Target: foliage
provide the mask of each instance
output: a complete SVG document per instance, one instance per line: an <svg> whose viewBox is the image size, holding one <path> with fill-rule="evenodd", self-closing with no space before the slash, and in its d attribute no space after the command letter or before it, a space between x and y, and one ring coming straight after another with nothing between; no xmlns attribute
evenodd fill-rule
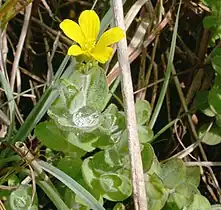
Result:
<svg viewBox="0 0 221 210"><path fill-rule="evenodd" d="M124 113L120 111L114 104L109 104L105 110L101 110L108 93L108 88L104 71L96 64L91 64L90 68L86 65L79 65L68 79L62 80L59 89L59 96L48 111L51 120L40 123L35 129L35 133L42 143L48 147L57 151L61 151L66 155L58 161L57 166L65 172L84 186L97 198L103 200L103 198L113 201L123 201L131 195L132 189L130 179L130 170L125 120ZM146 101L138 101L136 105L136 112L137 114L139 138L143 146L142 156L145 164L144 168L147 172L151 166L154 153L152 148L149 143L153 136L152 130L143 126L150 116L151 110L149 103ZM72 196L72 205L81 204L77 196ZM93 154L81 161L81 159L86 152L93 152ZM81 169L81 171L73 171L71 167Z"/></svg>
<svg viewBox="0 0 221 210"><path fill-rule="evenodd" d="M57 167L61 169L67 174L83 186L98 200L102 203L104 199L112 201L123 201L131 195L132 191L130 176L130 170L125 120L124 113L117 108L114 104L109 104L106 109L102 110L102 102L99 106L100 99L104 102L107 95L107 90L106 81L103 70L97 65L93 64L89 69L84 65L79 65L72 74L69 79L62 80L59 89L59 96L48 112L51 120L40 123L35 129L35 133L42 143L48 147L57 151L62 151L65 155L56 163ZM136 104L136 110L138 126L139 138L142 148L142 157L147 180L146 185L147 194L149 198L149 209L170 209L172 205L179 209L197 205L194 196L200 192L197 189L200 179L200 172L198 167L186 167L182 161L174 159L164 164L159 163L150 144L153 136L152 130L143 126L149 118L151 113L151 108L147 101L138 100ZM70 208L79 209L86 208L87 205L66 187L63 191L63 198ZM90 152L86 159L84 155L86 152ZM84 68L87 68L86 74ZM98 90L101 90L98 95Z"/></svg>
<svg viewBox="0 0 221 210"><path fill-rule="evenodd" d="M221 58L221 48L214 48L211 54L211 64L215 72L215 81L210 91L204 91L198 92L196 99L197 103L196 104L197 108L203 112L204 114L213 119L215 118L215 122L210 129L208 124L204 124L200 127L199 132L199 136L203 143L210 145L216 145L221 143L221 135L219 127L220 127L221 101ZM213 42L221 38L221 28L220 15L221 10L220 3L215 0L210 1L202 1L211 8L211 16L204 17L204 26L208 28L212 31L211 40Z"/></svg>
<svg viewBox="0 0 221 210"><path fill-rule="evenodd" d="M0 192L0 198L5 200L4 204L6 209L19 210L29 209L34 210L38 208L41 197L35 190L35 184L45 193L57 209L77 209L81 210L98 209L103 209L106 204L113 204L113 210L127 209L127 199L132 196L131 170L128 148L128 138L125 115L123 110L109 100L110 91L108 86L105 69L107 66L100 66L97 62L104 63L111 57L114 50L109 46L124 37L121 29L111 29L106 32L97 41L100 27L100 20L94 11L86 10L91 20L84 25L79 19L79 24L66 19L60 26L66 35L78 44L70 46L68 54L77 56L67 65L70 57L66 56L51 83L18 131L14 127L15 103L11 89L6 76L1 72L0 79L9 103L11 129L8 136L2 144L4 152L1 153L1 166L5 167L1 173L5 175L0 178L0 185L4 184L14 190ZM149 210L198 210L216 210L221 209L219 204L211 205L207 198L200 194L199 188L200 182L200 168L187 166L183 160L176 158L171 158L166 161L160 162L152 146L154 137L153 127L163 104L170 78L170 73L173 68L173 60L176 42L176 33L173 33L173 38L171 46L171 52L165 84L162 89L162 96L158 101L157 110L146 100L137 99L135 105L138 135L141 147L145 184ZM203 144L210 145L221 144L221 48L214 48L207 61L212 69L215 76L211 90L204 90L197 93L196 98L196 108L208 117L208 123L203 123L199 129L198 136ZM217 0L206 0L201 1L211 9L211 14L204 18L204 27L209 29L211 33L210 47L214 45L221 36L221 6ZM4 150L5 145L10 145L20 155L13 144L18 140L25 141L33 128L37 143L37 152L29 150L44 161L32 159L27 162L26 157L11 156L12 151ZM0 8L0 15L2 27L21 10L17 8L14 0L8 1ZM68 26L78 27L80 35L76 33L74 35ZM28 177L35 176L36 180L32 179L32 185L26 183ZM3 13L12 3L13 5L7 14ZM98 22L90 29L90 24L96 20ZM46 121L40 121L47 111ZM175 26L175 32L178 26L178 17ZM93 50L98 46L97 55ZM26 160L26 164L21 163L21 159ZM103 43L99 49L99 42ZM82 54L86 57L77 57ZM42 154L39 148L44 149ZM104 26L100 31L105 31Z"/></svg>

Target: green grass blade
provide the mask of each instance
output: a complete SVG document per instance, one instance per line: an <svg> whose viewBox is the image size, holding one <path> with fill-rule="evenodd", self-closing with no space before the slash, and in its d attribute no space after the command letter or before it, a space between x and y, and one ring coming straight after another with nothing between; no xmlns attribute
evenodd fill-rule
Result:
<svg viewBox="0 0 221 210"><path fill-rule="evenodd" d="M174 30L172 38L172 44L171 42L170 52L168 60L167 68L166 70L164 82L162 87L158 101L155 109L154 110L153 114L151 118L150 123L149 125L151 129L153 128L158 116L164 100L168 86L170 78L173 65L174 54L175 52L176 41L178 26L179 16L181 5L182 0L181 0L179 4L178 10L177 13L176 21L175 23Z"/></svg>
<svg viewBox="0 0 221 210"><path fill-rule="evenodd" d="M57 192L50 186L48 182L44 181L39 181L38 179L37 183L40 187L50 199L57 208L59 210L69 210L69 208L67 206L63 201Z"/></svg>
<svg viewBox="0 0 221 210"><path fill-rule="evenodd" d="M42 168L44 170L52 175L62 182L64 184L71 190L79 196L91 209L98 210L105 210L99 203L90 193L74 180L66 174L60 170L53 166L43 161L38 161L39 164Z"/></svg>
<svg viewBox="0 0 221 210"><path fill-rule="evenodd" d="M10 123L10 127L9 127L6 141L9 142L10 142L10 140L14 124L15 108L15 102L13 97L13 93L9 83L6 78L2 71L0 71L0 81L1 85L5 92L6 97L7 97L9 109Z"/></svg>

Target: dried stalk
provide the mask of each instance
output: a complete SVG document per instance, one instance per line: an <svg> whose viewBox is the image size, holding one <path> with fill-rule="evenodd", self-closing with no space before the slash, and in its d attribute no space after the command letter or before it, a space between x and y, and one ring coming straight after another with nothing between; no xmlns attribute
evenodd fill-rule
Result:
<svg viewBox="0 0 221 210"><path fill-rule="evenodd" d="M27 33L28 28L31 15L32 5L32 3L30 3L26 8L26 14L25 12L24 22L20 36L19 41L18 43L16 52L14 58L15 56L15 60L14 60L11 72L11 76L10 83L12 90L14 89L15 79L19 66L19 63L20 59L24 44Z"/></svg>
<svg viewBox="0 0 221 210"><path fill-rule="evenodd" d="M146 195L144 178L142 161L141 156L140 147L137 130L135 110L134 103L133 91L130 67L129 61L128 57L127 44L126 38L125 38L119 42L117 46L118 50L118 57L120 69L121 69L122 83L121 83L125 109L127 125L128 139L129 152L130 156L132 177L133 192L134 204L136 210L147 210L147 200ZM116 25L120 27L125 30L123 11L122 0L113 0L113 11Z"/></svg>

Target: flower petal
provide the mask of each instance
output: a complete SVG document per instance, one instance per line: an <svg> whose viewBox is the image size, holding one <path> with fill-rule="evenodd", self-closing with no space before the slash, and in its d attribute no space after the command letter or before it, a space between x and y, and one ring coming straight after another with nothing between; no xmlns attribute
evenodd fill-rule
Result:
<svg viewBox="0 0 221 210"><path fill-rule="evenodd" d="M81 46L84 42L84 38L85 39L81 29L79 25L75 22L71 20L67 19L63 20L60 24L60 27L63 31L67 37L68 37L74 41L80 44Z"/></svg>
<svg viewBox="0 0 221 210"><path fill-rule="evenodd" d="M81 48L77 45L72 45L68 50L68 55L76 56L80 55L84 53Z"/></svg>
<svg viewBox="0 0 221 210"><path fill-rule="evenodd" d="M106 48L103 48L100 50L97 49L96 51L92 51L91 56L96 60L99 62L104 64L105 63L109 60L112 55L113 51L113 48L109 47L104 47Z"/></svg>
<svg viewBox="0 0 221 210"><path fill-rule="evenodd" d="M111 45L119 41L123 38L125 37L125 35L122 29L118 27L114 27L116 28L112 28L105 32L103 34L97 43L96 47L94 48L103 48Z"/></svg>
<svg viewBox="0 0 221 210"><path fill-rule="evenodd" d="M100 28L100 20L98 16L95 11L91 10L86 10L82 12L79 18L79 24L84 35L86 39L92 42L95 42L97 38Z"/></svg>

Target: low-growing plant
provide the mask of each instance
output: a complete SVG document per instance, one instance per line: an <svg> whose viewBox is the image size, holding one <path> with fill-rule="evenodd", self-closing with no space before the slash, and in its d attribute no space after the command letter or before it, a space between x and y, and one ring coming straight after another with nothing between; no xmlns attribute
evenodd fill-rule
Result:
<svg viewBox="0 0 221 210"><path fill-rule="evenodd" d="M15 144L13 148L26 162L26 166L18 155L13 156L11 151L7 148L1 155L0 166L5 166L8 162L13 161L20 164L18 168L9 168L6 175L0 180L0 184L6 184L15 190L0 192L0 196L5 198L5 208L13 210L38 209L38 194L36 194L36 184L41 188L58 209L77 209L81 210L98 209L103 209L107 201L113 204L113 210L127 209L123 202L132 196L132 190L130 156L128 150L128 139L125 114L123 110L109 100L110 91L107 83L105 70L102 65L110 59L113 53L111 45L122 39L125 35L122 29L118 27L112 28L100 35L100 20L94 10L86 10L81 13L78 23L67 19L61 22L60 27L67 36L75 42L68 50L68 54L61 65L53 81L19 130L7 137L9 144ZM159 161L151 144L155 140L152 128L155 122L162 104L157 105L157 110L146 100L137 100L135 105L138 136L141 147L141 154L142 158L146 192L149 210L214 210L221 209L220 205L211 205L207 198L201 194L198 189L200 182L200 168L196 166L187 166L182 159L172 158L164 162ZM221 87L221 48L215 48L211 54L210 60L215 73L215 81L210 91L202 91L197 94L196 107L210 118L212 123L202 125L199 130L199 138L201 142L210 145L215 145L221 143ZM211 44L220 39L220 4L214 1L203 1L211 7L212 15L204 19L204 24L212 33ZM34 127L34 136L39 140L39 148L43 146L46 148L39 158L44 155L44 161L35 159L24 143L24 142ZM162 93L159 100L163 101L169 81L175 49L179 14L178 12L171 48L170 57ZM47 120L39 122L46 112L48 116ZM1 81L7 82L1 74ZM69 58L71 61L67 67ZM32 179L32 185L28 184ZM28 164L29 170L25 168Z"/></svg>

